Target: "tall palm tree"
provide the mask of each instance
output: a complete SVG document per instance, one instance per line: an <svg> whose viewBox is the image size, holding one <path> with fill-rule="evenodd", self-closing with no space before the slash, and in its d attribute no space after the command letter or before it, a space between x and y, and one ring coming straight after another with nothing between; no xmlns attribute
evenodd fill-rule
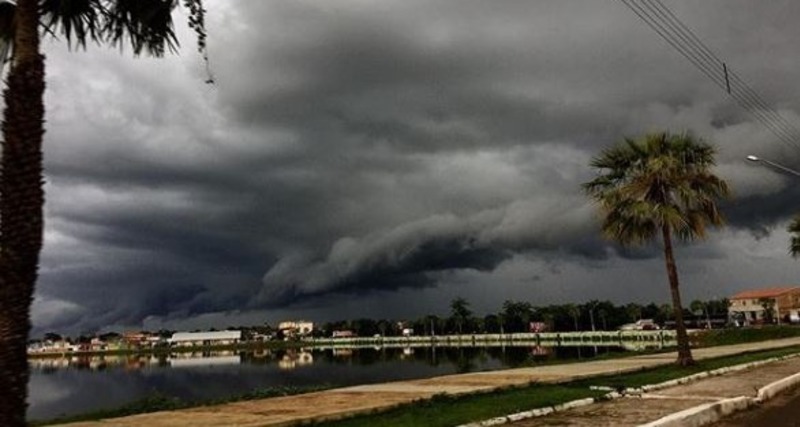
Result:
<svg viewBox="0 0 800 427"><path fill-rule="evenodd" d="M11 46L9 58L0 58L11 62L4 94L5 107L2 125L2 158L0 165L0 425L14 427L25 425L28 372L26 345L31 325L30 312L43 238L43 207L44 203L42 153L44 122L45 59L40 48L40 32L63 35L69 44L85 48L87 40L121 47L129 43L134 55L147 54L158 57L177 49L178 43L174 33L171 15L179 0L17 0L15 4L4 1L0 4L0 39ZM189 25L197 32L199 48L205 59L205 28L201 0L183 0L189 11Z"/></svg>
<svg viewBox="0 0 800 427"><path fill-rule="evenodd" d="M574 327L574 332L579 330L578 320L580 316L580 309L574 304L566 304L565 307L567 314L572 318Z"/></svg>
<svg viewBox="0 0 800 427"><path fill-rule="evenodd" d="M800 257L800 215L797 215L790 224L788 230L792 235L790 245L790 252L793 257Z"/></svg>
<svg viewBox="0 0 800 427"><path fill-rule="evenodd" d="M451 301L450 307L451 309L451 318L456 324L459 335L463 334L463 326L469 321L472 316L472 312L469 308L469 302L465 299L461 297L457 297Z"/></svg>
<svg viewBox="0 0 800 427"><path fill-rule="evenodd" d="M663 132L645 135L638 139L628 139L604 151L591 161L591 166L598 170L598 176L583 186L588 195L599 205L604 216L602 226L603 234L623 244L638 244L661 238L676 324L678 347L678 364L684 366L694 364L684 322L679 286L679 280L673 252L672 236L685 240L705 237L707 225L721 226L724 221L716 202L729 195L727 183L709 171L714 164L715 148L689 134L674 134Z"/></svg>

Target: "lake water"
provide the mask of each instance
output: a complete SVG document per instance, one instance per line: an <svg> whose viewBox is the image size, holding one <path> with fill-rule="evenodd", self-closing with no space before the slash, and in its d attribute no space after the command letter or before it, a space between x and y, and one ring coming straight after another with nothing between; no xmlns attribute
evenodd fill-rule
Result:
<svg viewBox="0 0 800 427"><path fill-rule="evenodd" d="M585 358L623 350L610 347L505 347L452 347L271 350L254 352L180 353L167 356L116 356L31 359L28 419L39 420L117 407L156 393L191 401L204 401L243 394L258 389L285 386L311 386L320 385L341 386L430 377L454 373L492 370L568 359Z"/></svg>

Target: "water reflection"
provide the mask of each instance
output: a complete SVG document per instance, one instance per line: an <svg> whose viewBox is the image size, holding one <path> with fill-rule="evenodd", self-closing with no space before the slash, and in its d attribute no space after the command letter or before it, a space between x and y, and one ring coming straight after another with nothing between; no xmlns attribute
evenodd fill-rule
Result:
<svg viewBox="0 0 800 427"><path fill-rule="evenodd" d="M61 358L39 358L30 360L31 371L29 417L34 420L116 407L152 394L156 392L190 401L200 401L220 398L272 387L325 385L340 386L429 377L439 375L514 367L552 362L565 359L586 358L623 350L618 347L549 347L528 345L495 347L343 347L331 348L261 349L249 352L230 351L114 356L72 356Z"/></svg>

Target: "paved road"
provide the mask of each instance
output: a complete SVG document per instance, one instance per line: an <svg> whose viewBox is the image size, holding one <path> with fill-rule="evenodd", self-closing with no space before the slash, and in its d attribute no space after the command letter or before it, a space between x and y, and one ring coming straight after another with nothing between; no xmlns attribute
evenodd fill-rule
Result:
<svg viewBox="0 0 800 427"><path fill-rule="evenodd" d="M796 373L800 371L800 357L772 363L742 371L734 372L644 394L586 406L539 418L535 418L511 424L515 427L548 426L635 426L654 421L668 415L703 404L738 396L754 396L758 388ZM772 426L774 425L760 422L755 424L739 424L750 426Z"/></svg>
<svg viewBox="0 0 800 427"><path fill-rule="evenodd" d="M710 427L747 427L758 426L781 427L800 427L800 387L783 395L780 395L760 406L740 413L735 414L717 423L710 425Z"/></svg>
<svg viewBox="0 0 800 427"><path fill-rule="evenodd" d="M73 427L128 426L172 427L234 426L282 426L334 418L388 408L443 393L450 394L470 393L535 382L552 383L602 375L629 372L673 363L677 356L675 352L585 362L453 375L424 379L341 388L299 395L194 408L184 410L159 412L105 420L69 424ZM800 345L800 337L754 343L696 349L692 351L697 360L768 349Z"/></svg>

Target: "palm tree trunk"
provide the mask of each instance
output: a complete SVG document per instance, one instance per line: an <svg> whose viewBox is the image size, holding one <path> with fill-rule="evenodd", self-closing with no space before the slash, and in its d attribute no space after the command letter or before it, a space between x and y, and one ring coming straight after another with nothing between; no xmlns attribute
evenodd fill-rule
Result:
<svg viewBox="0 0 800 427"><path fill-rule="evenodd" d="M689 366L695 363L691 353L688 337L683 317L683 313L680 294L678 275L673 253L671 238L671 230L667 224L662 227L662 234L664 242L664 250L666 266L669 282L676 325L678 353L677 364L681 366Z"/></svg>
<svg viewBox="0 0 800 427"><path fill-rule="evenodd" d="M3 134L0 176L0 425L14 427L25 425L27 386L29 375L26 351L27 340L30 329L30 312L43 235L42 141L44 130L44 58L40 52L38 28L38 0L18 0L16 15L16 30L14 36L14 56L4 93L6 106L2 126Z"/></svg>

